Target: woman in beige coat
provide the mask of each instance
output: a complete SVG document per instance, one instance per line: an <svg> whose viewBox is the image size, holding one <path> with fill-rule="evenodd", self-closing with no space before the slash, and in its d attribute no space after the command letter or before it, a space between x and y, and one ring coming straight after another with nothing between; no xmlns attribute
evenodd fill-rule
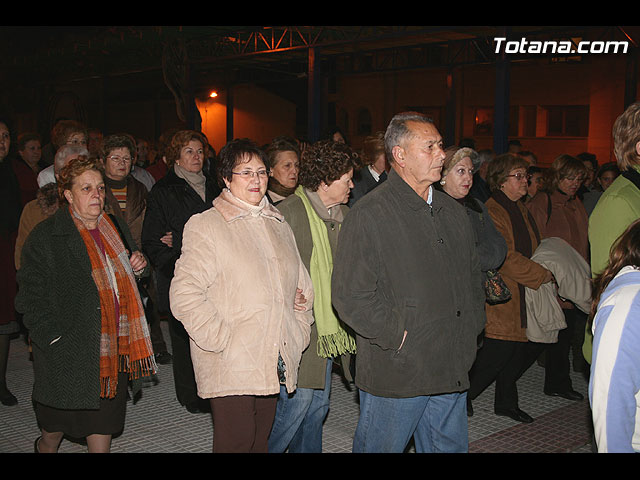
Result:
<svg viewBox="0 0 640 480"><path fill-rule="evenodd" d="M181 256L177 262L170 290L170 303L173 315L182 322L190 338L191 352L199 397L211 399L214 427L214 452L266 452L268 437L275 413L277 398L282 382L290 393L296 389L298 368L302 353L309 343L313 296L311 280L298 252L293 233L281 214L265 198L268 178L264 153L249 140L233 140L220 151L220 175L226 186L221 195L213 201L213 208L191 217L184 229Z"/></svg>

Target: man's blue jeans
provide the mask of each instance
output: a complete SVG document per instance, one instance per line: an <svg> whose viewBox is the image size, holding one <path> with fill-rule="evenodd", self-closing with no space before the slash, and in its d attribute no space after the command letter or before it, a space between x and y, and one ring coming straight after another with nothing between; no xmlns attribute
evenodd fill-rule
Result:
<svg viewBox="0 0 640 480"><path fill-rule="evenodd" d="M417 453L468 453L468 424L466 410L466 392L406 398L389 398L376 396L360 390L360 415L353 442L353 453L402 453L413 436Z"/></svg>
<svg viewBox="0 0 640 480"><path fill-rule="evenodd" d="M293 394L289 395L286 391L286 387L281 385L274 422L268 443L268 452L273 453L284 453L287 449L291 453L322 453L322 435L323 423L328 413L331 382L332 359L328 359L327 364L324 389L297 388Z"/></svg>

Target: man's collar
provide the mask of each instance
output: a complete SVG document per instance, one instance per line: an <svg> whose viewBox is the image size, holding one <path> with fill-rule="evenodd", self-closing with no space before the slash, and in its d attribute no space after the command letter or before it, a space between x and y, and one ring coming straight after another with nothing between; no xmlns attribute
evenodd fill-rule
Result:
<svg viewBox="0 0 640 480"><path fill-rule="evenodd" d="M426 205L431 205L433 197L433 185L429 186L428 197L426 201L401 177L393 167L389 172L387 181L391 182L391 184L399 193L403 198L403 202L415 210L419 210L425 208Z"/></svg>

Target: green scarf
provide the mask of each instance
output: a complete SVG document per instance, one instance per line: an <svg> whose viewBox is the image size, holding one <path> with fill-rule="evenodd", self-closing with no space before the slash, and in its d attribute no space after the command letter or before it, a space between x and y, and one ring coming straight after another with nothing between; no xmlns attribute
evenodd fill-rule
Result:
<svg viewBox="0 0 640 480"><path fill-rule="evenodd" d="M302 199L309 221L313 244L310 266L310 275L314 290L314 299L313 308L316 327L318 331L317 352L318 356L327 358L336 357L345 353L356 353L356 344L354 338L343 328L333 309L331 299L331 278L333 266L332 252L325 224L312 207L311 202L303 191L303 187L299 186L294 193Z"/></svg>

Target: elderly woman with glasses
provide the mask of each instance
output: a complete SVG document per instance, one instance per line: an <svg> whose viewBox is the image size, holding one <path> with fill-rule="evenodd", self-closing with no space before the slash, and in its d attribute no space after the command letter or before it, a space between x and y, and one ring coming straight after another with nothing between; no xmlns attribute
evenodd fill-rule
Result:
<svg viewBox="0 0 640 480"><path fill-rule="evenodd" d="M141 245L142 226L145 212L147 191L145 186L131 175L132 154L135 150L135 145L129 135L121 134L115 134L107 137L104 142L104 156L106 196L106 210L123 219L127 224L137 245Z"/></svg>
<svg viewBox="0 0 640 480"><path fill-rule="evenodd" d="M487 319L484 340L470 373L470 387L467 398L471 401L495 381L494 413L525 423L533 422L533 418L519 408L516 382L539 354L539 347L528 340L526 333L527 315L525 304L525 286L537 290L542 284L553 280L552 272L530 259L541 240L535 221L523 203L527 190L527 161L521 157L511 154L503 154L492 160L487 171L487 180L492 193L485 205L494 224L507 243L506 258L499 271L512 296L507 302L485 306Z"/></svg>
<svg viewBox="0 0 640 480"><path fill-rule="evenodd" d="M199 396L210 400L214 426L213 452L267 452L267 441L273 421L281 384L290 394L296 389L298 370L302 353L309 344L312 317L313 289L310 277L300 257L293 232L283 216L266 198L268 175L266 154L250 140L233 140L223 147L219 155L220 176L226 187L209 210L191 217L184 229L181 255L176 264L170 291L170 303L173 315L183 324L188 334Z"/></svg>
<svg viewBox="0 0 640 480"><path fill-rule="evenodd" d="M541 238L555 237L562 238L588 262L589 258L588 217L585 207L576 194L587 176L587 169L582 161L569 155L562 155L556 158L546 173L544 186L527 205L540 230ZM545 352L545 380L544 391L546 395L558 396L572 400L583 400L582 394L573 390L569 374L570 368L569 353L573 344L573 361L574 369L582 371L585 367L585 361L581 352L587 315L568 301L561 300L560 304L568 327L559 331L557 342L549 345Z"/></svg>

